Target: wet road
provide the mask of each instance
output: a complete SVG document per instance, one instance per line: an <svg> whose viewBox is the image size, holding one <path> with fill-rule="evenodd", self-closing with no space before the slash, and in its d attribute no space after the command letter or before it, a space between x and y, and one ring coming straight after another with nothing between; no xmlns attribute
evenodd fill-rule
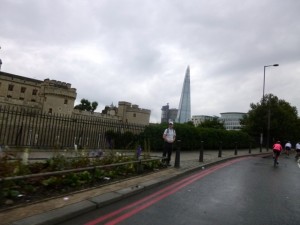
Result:
<svg viewBox="0 0 300 225"><path fill-rule="evenodd" d="M194 173L159 187L151 189L113 204L80 216L61 224L62 225L75 225L114 224L131 225L135 224L152 225L217 225L219 224L268 225L286 224L291 225L300 225L300 169L296 160L291 155L289 159L281 155L279 167L274 168L273 163L271 158L263 158L258 156L232 160Z"/></svg>

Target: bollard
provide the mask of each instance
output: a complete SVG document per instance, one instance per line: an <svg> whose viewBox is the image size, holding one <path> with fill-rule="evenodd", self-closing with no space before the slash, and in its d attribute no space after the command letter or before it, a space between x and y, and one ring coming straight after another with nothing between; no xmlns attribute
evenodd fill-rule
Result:
<svg viewBox="0 0 300 225"><path fill-rule="evenodd" d="M235 142L235 150L234 155L237 155L237 142Z"/></svg>
<svg viewBox="0 0 300 225"><path fill-rule="evenodd" d="M219 150L218 157L222 157L222 141L220 141L219 146Z"/></svg>
<svg viewBox="0 0 300 225"><path fill-rule="evenodd" d="M249 148L249 154L251 154L251 150L252 146L251 147L251 143L250 141Z"/></svg>
<svg viewBox="0 0 300 225"><path fill-rule="evenodd" d="M203 162L203 141L201 141L201 146L199 158L199 162Z"/></svg>
<svg viewBox="0 0 300 225"><path fill-rule="evenodd" d="M174 166L175 168L179 168L180 166L180 146L181 140L177 140L177 145L175 158L175 162Z"/></svg>

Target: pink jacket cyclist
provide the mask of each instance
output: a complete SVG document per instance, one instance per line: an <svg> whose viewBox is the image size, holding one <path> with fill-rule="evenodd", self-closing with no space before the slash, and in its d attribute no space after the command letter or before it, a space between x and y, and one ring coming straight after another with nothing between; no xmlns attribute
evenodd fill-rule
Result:
<svg viewBox="0 0 300 225"><path fill-rule="evenodd" d="M273 145L273 149L274 151L278 151L281 152L282 151L282 147L280 143L281 142L278 142Z"/></svg>

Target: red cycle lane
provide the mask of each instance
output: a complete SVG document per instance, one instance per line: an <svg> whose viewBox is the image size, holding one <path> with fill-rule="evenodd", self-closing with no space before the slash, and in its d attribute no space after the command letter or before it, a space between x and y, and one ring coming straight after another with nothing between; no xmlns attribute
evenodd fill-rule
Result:
<svg viewBox="0 0 300 225"><path fill-rule="evenodd" d="M135 202L125 206L108 214L103 215L98 218L88 222L84 225L95 225L99 224L103 222L107 225L112 225L117 224L134 215L161 200L176 192L190 184L218 170L225 167L246 159L250 157L244 157L225 162L211 167L205 170L200 171L185 178L166 187L146 197Z"/></svg>

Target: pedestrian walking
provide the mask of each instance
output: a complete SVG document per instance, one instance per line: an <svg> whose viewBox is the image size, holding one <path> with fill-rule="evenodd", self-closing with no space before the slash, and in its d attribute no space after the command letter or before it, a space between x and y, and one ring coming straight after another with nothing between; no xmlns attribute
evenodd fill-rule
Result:
<svg viewBox="0 0 300 225"><path fill-rule="evenodd" d="M140 160L141 158L142 150L141 145L138 145L136 155L137 153L137 159Z"/></svg>
<svg viewBox="0 0 300 225"><path fill-rule="evenodd" d="M163 158L167 157L167 160L163 159L163 163L164 162L169 166L171 166L170 161L171 161L171 157L173 149L173 144L176 138L176 132L174 128L173 127L173 122L169 122L168 127L164 132L163 134L164 144L163 154Z"/></svg>

